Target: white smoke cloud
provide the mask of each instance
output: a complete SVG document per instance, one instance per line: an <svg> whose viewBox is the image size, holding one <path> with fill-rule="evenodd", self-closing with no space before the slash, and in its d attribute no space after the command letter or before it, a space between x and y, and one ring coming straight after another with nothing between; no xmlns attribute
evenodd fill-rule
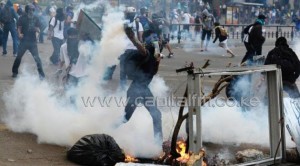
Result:
<svg viewBox="0 0 300 166"><path fill-rule="evenodd" d="M80 11L80 10L84 10L91 11L96 9L100 9L98 8L104 6L108 5L106 0L95 0L94 2L87 4L86 4L82 2L76 6L74 8L74 15L73 19L75 22L78 18Z"/></svg>
<svg viewBox="0 0 300 166"><path fill-rule="evenodd" d="M151 117L147 110L143 107L138 107L129 122L123 125L118 128L114 128L115 123L122 119L124 112L124 105L118 105L114 103L107 107L93 106L84 106L82 98L92 98L105 97L126 98L125 92L121 92L111 89L106 88L108 83L102 82L102 78L106 67L118 63L117 57L124 51L126 44L124 31L122 31L123 25L123 12L108 12L103 19L104 23L102 40L94 45L83 44L78 50L82 53L93 53L93 58L90 66L88 70L88 77L81 83L77 89L71 89L66 92L60 91L51 82L43 81L39 81L32 72L25 69L20 73L13 86L3 97L6 105L6 115L3 120L11 130L18 132L29 132L37 135L38 142L54 144L65 146L71 146L80 138L88 134L104 133L113 136L121 147L133 155L143 157L151 157L159 155L162 149L154 143L152 121ZM161 77L155 77L151 86L154 94L162 96L167 94L168 89ZM162 111L163 115L163 121L170 121L169 118L177 115L173 110ZM173 126L171 121L168 126L163 126L165 137L169 137ZM70 95L76 95L76 106L70 103ZM140 146L136 146L138 140ZM168 115L173 111L172 116ZM96 104L100 103L96 100Z"/></svg>
<svg viewBox="0 0 300 166"><path fill-rule="evenodd" d="M253 109L247 112L243 112L240 108L234 107L225 106L220 108L212 107L207 107L203 109L203 137L204 141L212 142L221 144L226 143L232 144L249 143L261 145L268 146L269 142L269 137L268 130L269 132L268 123L268 115L265 107L257 109Z"/></svg>

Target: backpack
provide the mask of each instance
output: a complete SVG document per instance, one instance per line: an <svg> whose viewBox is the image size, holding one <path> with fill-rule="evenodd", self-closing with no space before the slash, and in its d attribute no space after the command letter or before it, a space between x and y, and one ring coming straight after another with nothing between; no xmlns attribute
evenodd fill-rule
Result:
<svg viewBox="0 0 300 166"><path fill-rule="evenodd" d="M244 42L248 43L249 41L249 35L253 27L252 23L251 25L249 25L243 29L244 39L243 37L243 42Z"/></svg>
<svg viewBox="0 0 300 166"><path fill-rule="evenodd" d="M1 15L1 22L4 23L9 23L13 21L13 16L12 15L11 8L7 7L6 7L2 10Z"/></svg>
<svg viewBox="0 0 300 166"><path fill-rule="evenodd" d="M228 36L228 33L226 29L220 26L217 26L217 29L218 27L221 33L221 36Z"/></svg>

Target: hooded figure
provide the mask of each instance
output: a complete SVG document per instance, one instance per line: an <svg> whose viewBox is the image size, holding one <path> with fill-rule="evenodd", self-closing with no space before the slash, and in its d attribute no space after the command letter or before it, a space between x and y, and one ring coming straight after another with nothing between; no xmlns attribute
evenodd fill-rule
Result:
<svg viewBox="0 0 300 166"><path fill-rule="evenodd" d="M5 6L6 7L13 7L13 5L11 1L9 0L8 0Z"/></svg>
<svg viewBox="0 0 300 166"><path fill-rule="evenodd" d="M280 66L282 74L283 88L284 91L288 93L291 98L299 98L300 94L297 86L295 83L300 74L300 62L296 54L289 46L285 37L280 37L276 40L275 44L275 48L270 51L267 56L265 63L265 65L270 64L275 64L279 66Z"/></svg>
<svg viewBox="0 0 300 166"><path fill-rule="evenodd" d="M206 36L206 41L205 48L204 50L207 51L208 44L210 40L212 31L214 26L215 19L212 14L209 13L207 9L204 9L202 13L202 17L201 19L203 27L203 30L201 38L201 51L203 51L203 45L205 38Z"/></svg>

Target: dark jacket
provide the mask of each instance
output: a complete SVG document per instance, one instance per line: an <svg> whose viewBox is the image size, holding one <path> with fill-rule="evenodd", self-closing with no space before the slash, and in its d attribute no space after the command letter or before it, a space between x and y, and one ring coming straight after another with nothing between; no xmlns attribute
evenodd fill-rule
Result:
<svg viewBox="0 0 300 166"><path fill-rule="evenodd" d="M265 65L270 64L276 64L280 66L281 67L282 75L282 80L285 81L292 83L295 83L296 79L299 77L300 73L300 62L295 52L288 46L280 46L276 47L269 52L265 61Z"/></svg>
<svg viewBox="0 0 300 166"><path fill-rule="evenodd" d="M262 25L260 23L256 22L257 23L254 23L251 31L249 35L249 42L254 48L261 47L265 41L265 37L262 34Z"/></svg>
<svg viewBox="0 0 300 166"><path fill-rule="evenodd" d="M13 5L11 1L9 0L1 11L0 16L0 20L3 24L7 24L14 23L18 20L18 15L15 11L13 7Z"/></svg>

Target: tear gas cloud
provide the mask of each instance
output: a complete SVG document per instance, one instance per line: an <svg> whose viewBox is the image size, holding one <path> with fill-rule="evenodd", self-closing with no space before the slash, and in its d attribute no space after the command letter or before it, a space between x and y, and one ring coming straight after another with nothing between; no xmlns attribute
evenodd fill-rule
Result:
<svg viewBox="0 0 300 166"><path fill-rule="evenodd" d="M99 8L99 6L103 6L107 5L107 1L105 0L95 0L94 2L89 4L85 4L82 2L76 6L75 7L73 11L74 13L73 21L77 21L81 8L83 10L93 10Z"/></svg>
<svg viewBox="0 0 300 166"><path fill-rule="evenodd" d="M11 130L18 132L29 132L37 135L38 142L54 144L66 146L71 146L80 138L88 134L104 133L112 136L117 142L126 152L138 157L150 157L159 155L161 151L160 147L154 144L152 125L152 120L147 110L143 107L138 107L129 122L117 128L113 127L115 123L122 119L124 112L124 107L119 107L115 105L108 107L101 107L85 108L80 102L80 97L97 96L107 96L126 97L126 93L105 88L101 85L110 84L101 81L106 67L118 63L117 58L124 51L126 44L125 35L123 31L123 12L110 12L116 9L108 8L107 14L103 19L104 22L102 40L92 45L84 45L79 48L80 52L92 53L92 61L87 71L89 76L81 83L77 89L68 90L66 94L59 93L56 86L46 81L41 82L31 71L23 70L11 89L4 94L3 98L5 102L6 110L6 114L3 120ZM235 108L228 108L216 109L204 107L203 114L203 132L204 140L215 142L248 142L261 144L265 144L268 138L265 138L267 125L265 119L267 115L256 112L243 113ZM170 140L173 128L176 122L178 114L178 108L159 108L162 113L164 140ZM168 96L170 91L162 78L156 75L150 85L151 90L155 96ZM75 95L77 107L76 109L69 101L71 95ZM184 137L184 124L180 133ZM136 146L137 140L139 145ZM222 130L224 134L220 133Z"/></svg>

